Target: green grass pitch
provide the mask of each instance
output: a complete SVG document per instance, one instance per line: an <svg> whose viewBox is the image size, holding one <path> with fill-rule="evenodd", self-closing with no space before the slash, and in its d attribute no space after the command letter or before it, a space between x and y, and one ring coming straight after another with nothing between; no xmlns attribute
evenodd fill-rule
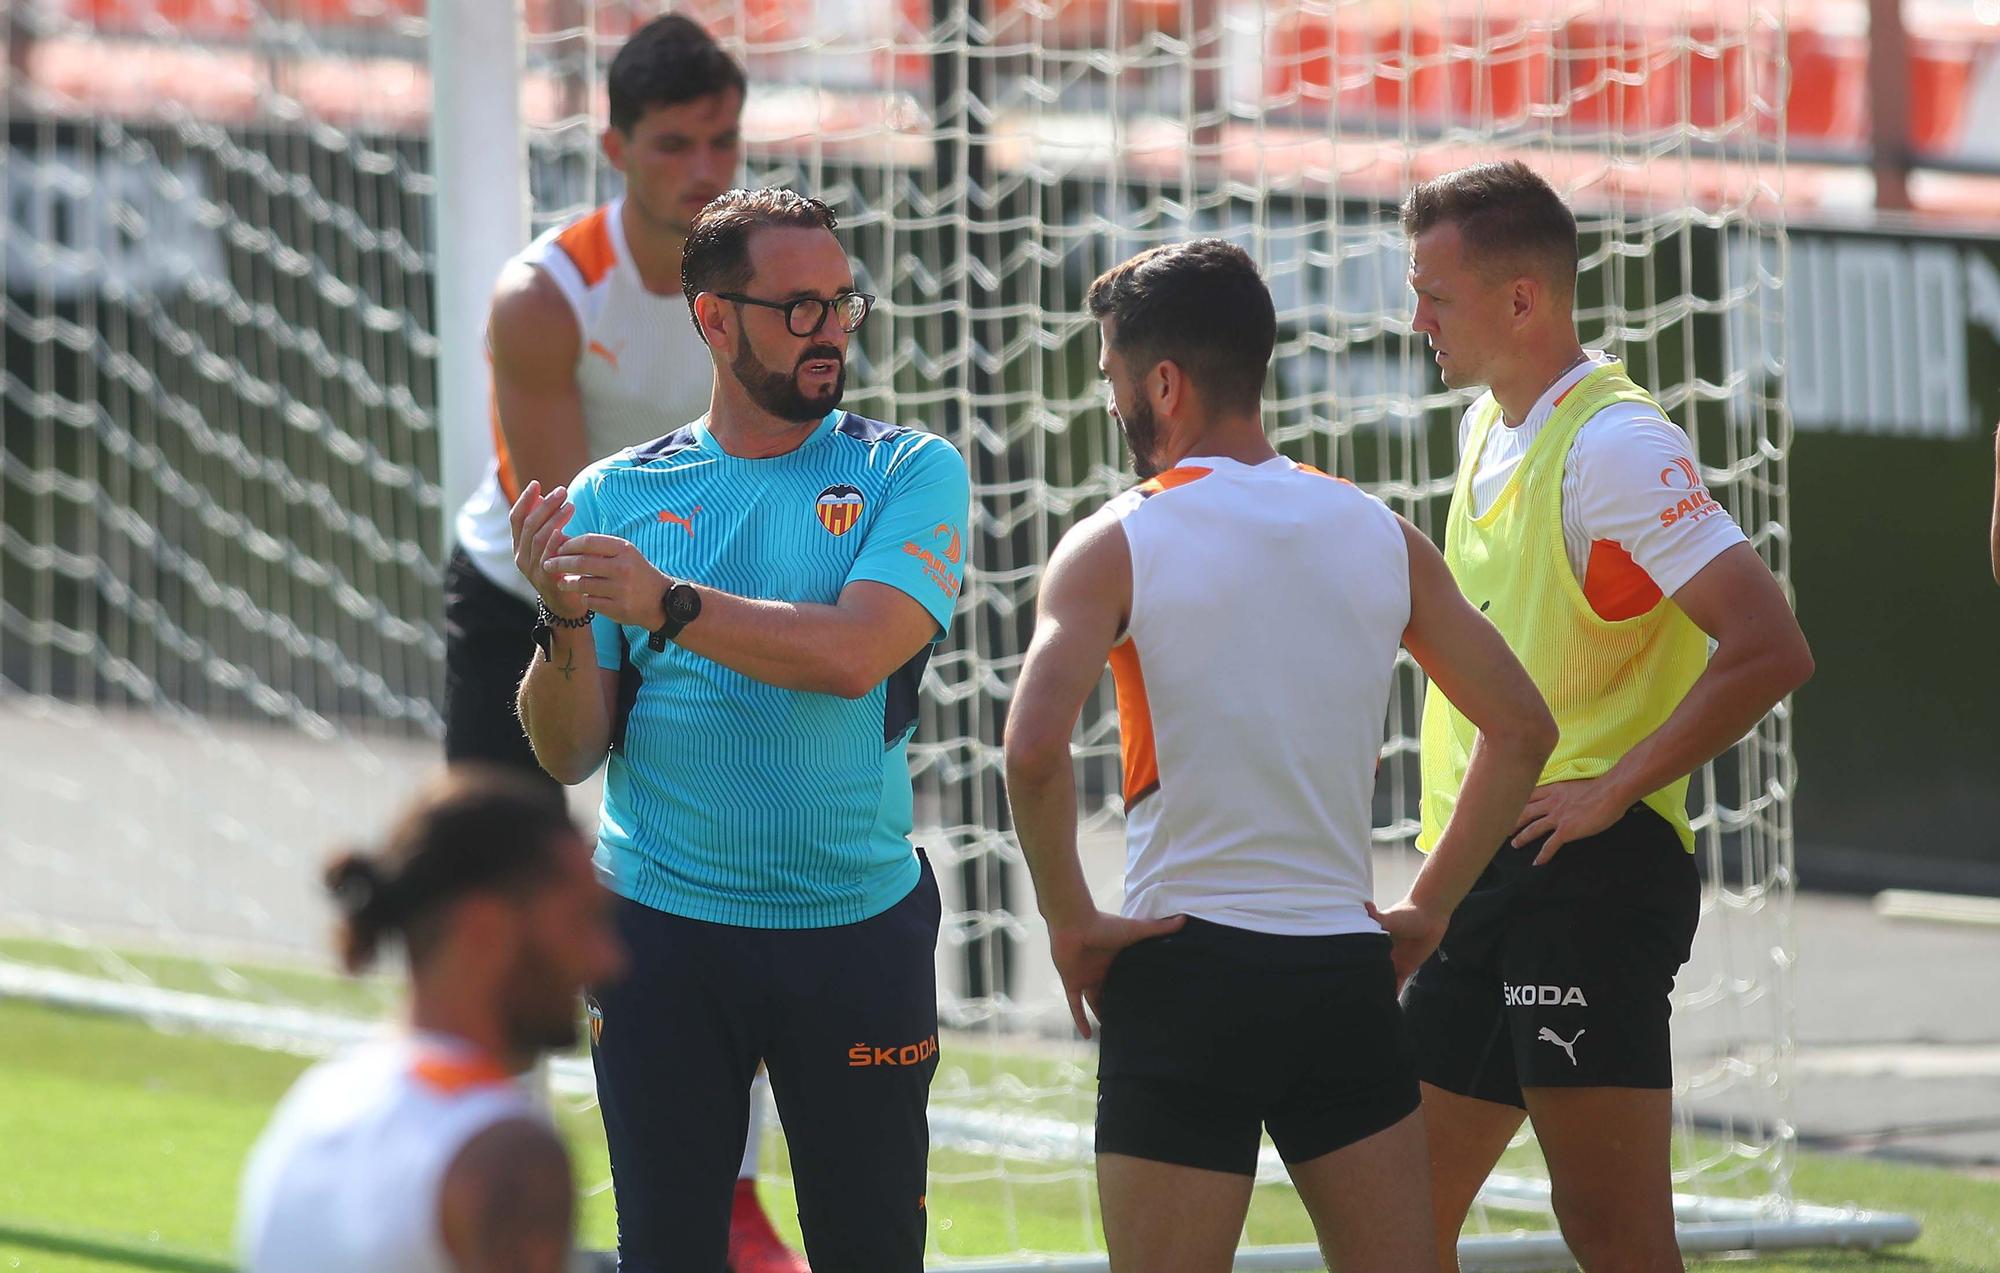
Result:
<svg viewBox="0 0 2000 1273"><path fill-rule="evenodd" d="M140 1024L10 1002L0 1005L0 1273L133 1273L142 1269L210 1273L228 1268L235 1190L243 1157L276 1101L307 1061L202 1037L158 1033ZM1880 1268L1916 1273L2000 1272L2000 1181L1862 1159L1802 1155L1795 1180L1800 1198L1917 1214L1926 1230L1916 1246L1895 1252L1811 1254L1731 1265L1770 1273ZM1094 1197L1086 1179L1073 1171L1009 1165L1010 1189L993 1187L994 1160L942 1151L933 1155L933 1252L960 1257L1016 1250L1096 1248ZM1310 1228L1288 1188L1260 1188L1250 1217L1250 1238L1258 1243L1310 1241ZM563 1115L580 1179L602 1181L608 1174L595 1111ZM585 1245L609 1246L613 1231L611 1198L607 1189L583 1198L580 1234ZM989 1081L992 1061L948 1058L939 1083ZM1056 1061L1009 1068L1029 1086L1058 1077ZM781 1228L797 1239L786 1198L767 1187L767 1201Z"/></svg>

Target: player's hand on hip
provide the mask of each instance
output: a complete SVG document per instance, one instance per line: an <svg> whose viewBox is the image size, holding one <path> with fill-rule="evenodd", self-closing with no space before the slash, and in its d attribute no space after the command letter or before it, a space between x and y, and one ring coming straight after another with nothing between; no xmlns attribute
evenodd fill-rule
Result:
<svg viewBox="0 0 2000 1273"><path fill-rule="evenodd" d="M1524 807L1511 843L1518 848L1547 837L1534 860L1534 866L1548 862L1565 844L1597 835L1615 824L1631 807L1631 801L1608 776L1537 786Z"/></svg>
<svg viewBox="0 0 2000 1273"><path fill-rule="evenodd" d="M1449 917L1436 915L1419 906L1407 897L1385 910L1379 909L1371 902L1365 903L1367 914L1385 929L1392 942L1391 954L1399 993L1406 982L1437 948L1447 928Z"/></svg>
<svg viewBox="0 0 2000 1273"><path fill-rule="evenodd" d="M588 608L621 624L656 630L664 623L663 596L671 580L647 560L633 542L614 536L592 533L567 538L541 565L565 596L580 598Z"/></svg>
<svg viewBox="0 0 2000 1273"><path fill-rule="evenodd" d="M1173 932L1184 926L1185 916L1176 915L1160 919L1134 919L1093 911L1082 923L1050 929L1051 956L1063 983L1074 1022L1083 1038L1092 1038L1092 1029L1084 1007L1100 1021L1104 1018L1100 1005L1101 988L1112 962L1121 951L1138 942Z"/></svg>
<svg viewBox="0 0 2000 1273"><path fill-rule="evenodd" d="M509 511L515 565L540 595L551 611L565 618L579 618L588 606L576 595L559 590L557 582L542 566L550 554L561 550L567 538L562 529L574 514L574 506L567 502L567 488L560 485L543 492L538 481L530 481Z"/></svg>

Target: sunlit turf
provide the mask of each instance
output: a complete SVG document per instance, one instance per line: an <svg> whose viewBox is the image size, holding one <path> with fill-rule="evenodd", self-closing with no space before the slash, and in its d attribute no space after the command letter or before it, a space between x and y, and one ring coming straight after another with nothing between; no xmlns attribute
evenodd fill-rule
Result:
<svg viewBox="0 0 2000 1273"><path fill-rule="evenodd" d="M243 1157L277 1099L308 1061L200 1036L165 1033L125 1020L0 1001L0 1272L17 1269L62 1273L122 1273L150 1269L204 1273L228 1268L237 1181ZM1893 1253L1812 1253L1732 1265L1765 1272L1889 1268L1916 1273L2000 1272L2000 1182L1869 1159L1801 1155L1795 1179L1800 1198L1919 1215L1925 1226L1919 1243ZM941 1150L932 1157L930 1250L935 1258L967 1258L1023 1250L1100 1250L1094 1192L1089 1175L1070 1163L1033 1164ZM1090 1111L1088 1072L1076 1059L1049 1055L1003 1056L963 1047L947 1049L934 1095L954 1105L973 1094L1049 1117L1082 1121ZM610 1246L615 1230L603 1141L594 1108L559 1110L584 1188L579 1237L588 1246ZM1311 1242L1310 1226L1289 1189L1278 1184L1257 1190L1248 1237L1258 1244ZM796 1239L781 1143L775 1141L765 1199L781 1230Z"/></svg>
<svg viewBox="0 0 2000 1273"><path fill-rule="evenodd" d="M274 968L233 960L227 962L200 960L181 955L116 950L100 945L71 945L44 939L0 937L0 960L161 989L376 1018L393 1003L396 993L394 982L386 976L357 979L304 969Z"/></svg>

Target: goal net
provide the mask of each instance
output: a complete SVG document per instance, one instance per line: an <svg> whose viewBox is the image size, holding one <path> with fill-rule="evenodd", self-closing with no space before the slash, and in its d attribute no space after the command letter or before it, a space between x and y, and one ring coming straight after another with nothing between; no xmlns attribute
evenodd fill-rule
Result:
<svg viewBox="0 0 2000 1273"><path fill-rule="evenodd" d="M997 743L1028 633L1039 567L1065 528L1131 481L1095 379L1096 335L1080 300L1093 275L1143 246L1208 233L1241 242L1266 270L1281 324L1265 419L1285 452L1354 480L1433 533L1441 529L1461 397L1442 389L1409 326L1406 257L1392 209L1410 182L1498 155L1529 159L1574 200L1586 239L1579 308L1587 343L1616 350L1696 441L1706 481L1782 577L1786 559L1782 121L1788 36L1782 0L1394 2L1351 0L701 0L687 5L747 66L748 183L793 185L835 206L862 286L882 301L855 344L850 406L945 433L966 455L976 484L970 571L953 637L931 664L913 758L921 823L951 906L938 956L947 1039L934 1097L930 1252L938 1267L1102 1267L1089 1152L1094 1059L1070 1034L1007 813ZM442 68L422 0L15 0L8 22L0 552L0 994L94 1005L279 1046L324 1047L387 1009L387 993L329 986L314 868L334 842L367 834L438 758L443 529L484 427L442 370L480 337L446 302L435 177L469 125L431 97L451 75L507 76L507 64ZM1704 884L1701 938L1676 994L1676 1187L1693 1249L1825 1237L1841 1219L1794 1203L1789 1192L1790 722L1781 707L1693 785ZM615 192L596 154L609 57L659 6L622 0L532 0L513 20L521 153L459 156L481 186L448 193L506 204L526 183L537 229ZM1533 1142L1512 1149L1467 1231L1468 1264L1560 1259ZM1376 831L1382 896L1412 872L1420 675L1406 665L1385 728ZM1076 738L1088 870L1110 905L1122 870L1115 720L1108 689L1092 699ZM1276 1187L1259 1191L1249 1238L1262 1268L1315 1267L1302 1215ZM588 1101L587 1066L562 1065L557 1088ZM438 1L439 22L516 6ZM160 1230L167 1217L116 1216L103 1226ZM769 1186L787 1186L776 1143Z"/></svg>

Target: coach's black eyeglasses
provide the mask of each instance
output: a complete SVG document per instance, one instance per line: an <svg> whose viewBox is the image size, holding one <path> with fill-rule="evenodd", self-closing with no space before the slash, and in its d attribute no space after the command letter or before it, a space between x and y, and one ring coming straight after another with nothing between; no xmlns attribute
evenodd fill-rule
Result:
<svg viewBox="0 0 2000 1273"><path fill-rule="evenodd" d="M768 301L737 293L714 292L719 299L777 310L783 312L788 332L797 337L808 337L818 332L830 309L843 332L852 333L862 325L875 303L875 296L852 291L837 293L831 300L814 297L803 297L783 302Z"/></svg>

